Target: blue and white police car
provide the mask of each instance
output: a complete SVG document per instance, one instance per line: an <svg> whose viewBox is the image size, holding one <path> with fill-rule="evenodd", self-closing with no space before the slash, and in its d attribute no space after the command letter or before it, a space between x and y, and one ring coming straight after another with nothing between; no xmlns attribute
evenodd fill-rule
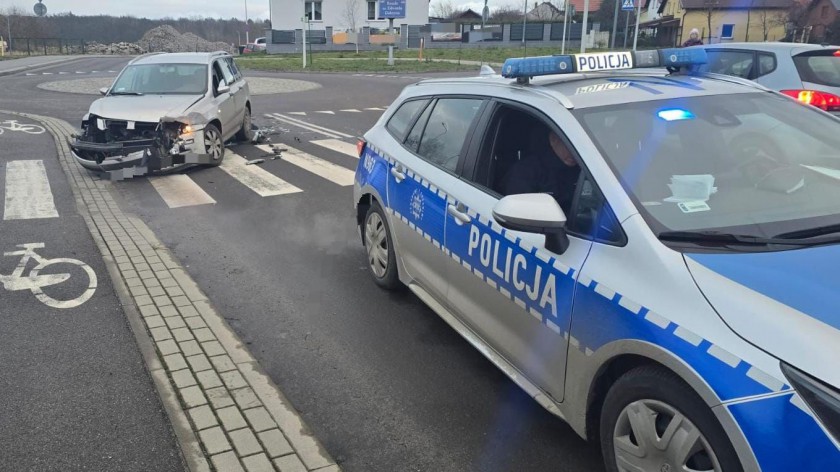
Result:
<svg viewBox="0 0 840 472"><path fill-rule="evenodd" d="M501 76L432 80L408 86L361 143L354 197L361 233L374 281L388 290L405 285L546 409L568 422L582 437L599 441L609 471L840 471L840 120L741 78L690 72L706 58L702 48L511 59L504 64Z"/></svg>

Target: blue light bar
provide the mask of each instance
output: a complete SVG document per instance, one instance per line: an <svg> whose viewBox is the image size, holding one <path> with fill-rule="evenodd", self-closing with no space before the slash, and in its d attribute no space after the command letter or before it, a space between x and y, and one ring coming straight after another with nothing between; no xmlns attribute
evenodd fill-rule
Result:
<svg viewBox="0 0 840 472"><path fill-rule="evenodd" d="M708 62L707 54L704 48L672 48L659 50L661 61L661 67L685 67L704 64Z"/></svg>
<svg viewBox="0 0 840 472"><path fill-rule="evenodd" d="M558 55L556 56L547 56L524 58L512 58L505 61L502 68L502 76L508 78L533 77L538 76L570 73L574 73L574 64L572 56L566 55Z"/></svg>
<svg viewBox="0 0 840 472"><path fill-rule="evenodd" d="M675 68L693 66L707 63L707 55L705 50L701 48L671 48L667 49L630 52L626 51L614 51L608 52L571 55L559 55L524 58L514 58L506 60L502 68L502 76L508 78L527 79L531 77L580 72L587 72L621 70L633 68L668 67Z"/></svg>
<svg viewBox="0 0 840 472"><path fill-rule="evenodd" d="M695 117L694 114L687 110L674 108L675 109L664 109L658 112L657 115L660 119L667 121L676 121L693 119Z"/></svg>

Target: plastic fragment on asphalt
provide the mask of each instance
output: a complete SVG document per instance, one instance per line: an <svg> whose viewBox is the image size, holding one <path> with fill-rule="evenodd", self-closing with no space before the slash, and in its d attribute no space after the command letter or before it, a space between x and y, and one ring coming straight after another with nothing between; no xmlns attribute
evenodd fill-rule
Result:
<svg viewBox="0 0 840 472"><path fill-rule="evenodd" d="M263 159L253 159L255 160L250 160L245 164L248 165L261 164L265 162L265 160Z"/></svg>

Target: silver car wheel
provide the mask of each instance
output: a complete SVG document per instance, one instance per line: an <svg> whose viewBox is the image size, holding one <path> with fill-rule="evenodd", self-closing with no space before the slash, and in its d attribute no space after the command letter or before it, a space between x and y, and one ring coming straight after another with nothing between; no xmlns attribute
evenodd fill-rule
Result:
<svg viewBox="0 0 840 472"><path fill-rule="evenodd" d="M618 471L693 472L706 471L723 472L720 464L709 443L697 427L676 409L662 402L654 400L638 400L627 405L620 414L614 430L614 450Z"/></svg>
<svg viewBox="0 0 840 472"><path fill-rule="evenodd" d="M209 128L205 130L205 145L206 153L211 156L212 161L217 161L221 159L223 150L223 145L220 134L214 129Z"/></svg>
<svg viewBox="0 0 840 472"><path fill-rule="evenodd" d="M380 216L376 213L371 213L367 220L365 230L365 244L367 251L370 268L376 277L380 278L384 277L388 267L388 242L384 223Z"/></svg>

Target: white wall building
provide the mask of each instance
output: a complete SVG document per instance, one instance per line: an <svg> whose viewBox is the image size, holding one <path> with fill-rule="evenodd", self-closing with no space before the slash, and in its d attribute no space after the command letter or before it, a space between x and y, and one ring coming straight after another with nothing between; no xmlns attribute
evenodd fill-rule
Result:
<svg viewBox="0 0 840 472"><path fill-rule="evenodd" d="M272 29L283 31L303 29L302 17L306 16L310 21L309 28L321 30L331 26L334 31L351 30L354 16L356 32L364 27L379 28L388 28L388 19L378 18L379 8L379 0L270 0ZM393 20L396 28L401 24L416 25L426 25L429 21L429 0L406 0L406 18Z"/></svg>

